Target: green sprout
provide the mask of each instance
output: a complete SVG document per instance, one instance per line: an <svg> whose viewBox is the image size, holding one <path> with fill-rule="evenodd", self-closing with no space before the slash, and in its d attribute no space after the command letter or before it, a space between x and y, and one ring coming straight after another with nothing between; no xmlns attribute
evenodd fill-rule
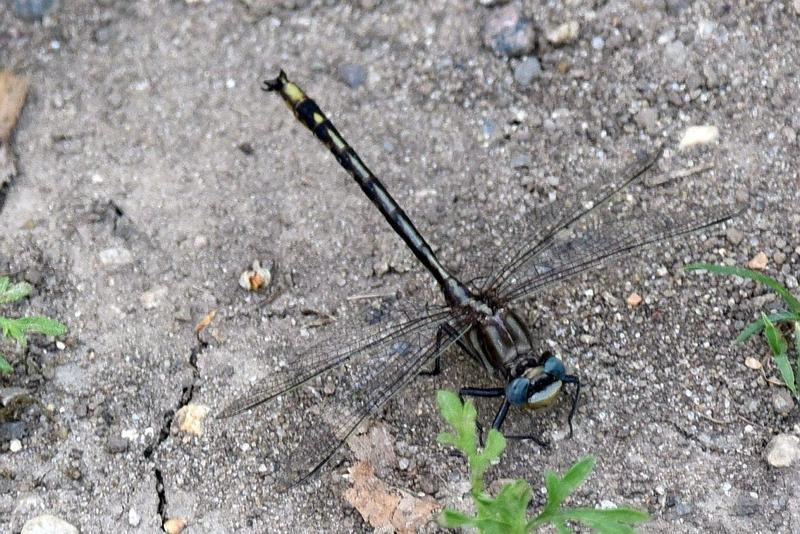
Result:
<svg viewBox="0 0 800 534"><path fill-rule="evenodd" d="M67 332L66 326L57 321L41 316L10 318L0 315L0 327L3 336L14 339L22 349L26 348L29 334L38 334L54 336L62 335ZM25 282L21 282L11 285L9 277L0 277L0 305L16 302L28 296L33 289L31 285ZM0 354L0 374L9 374L13 372L13 368L4 356Z"/></svg>
<svg viewBox="0 0 800 534"><path fill-rule="evenodd" d="M485 493L484 475L489 466L498 461L506 445L506 441L500 432L494 429L490 430L485 446L479 451L476 424L476 409L471 401L462 402L456 394L448 391L438 391L437 398L440 411L445 419L455 431L442 433L438 437L439 442L454 446L466 456L470 468L471 494L475 504L475 515L469 515L453 509L445 509L438 520L446 528L474 528L483 533L528 533L550 523L559 534L571 532L567 522L579 522L600 533L633 533L632 526L650 519L647 513L628 508L602 509L581 507L577 508L562 508L562 502L590 475L596 460L590 456L584 458L571 467L563 477L551 472L545 474L547 501L543 510L535 518L528 518L526 513L532 496L532 489L525 480L517 480L504 484L495 498Z"/></svg>
<svg viewBox="0 0 800 534"><path fill-rule="evenodd" d="M776 365L787 388L798 398L798 390L795 376L800 370L800 301L790 293L788 289L771 277L749 269L730 266L701 263L694 263L684 266L684 270L705 270L711 273L733 275L752 280L767 286L775 291L785 302L788 310L774 313L769 315L762 313L761 317L747 326L737 337L736 341L741 343L763 330L769 347ZM782 324L793 325L793 335L795 344L796 360L793 368L788 356L789 345L777 325Z"/></svg>

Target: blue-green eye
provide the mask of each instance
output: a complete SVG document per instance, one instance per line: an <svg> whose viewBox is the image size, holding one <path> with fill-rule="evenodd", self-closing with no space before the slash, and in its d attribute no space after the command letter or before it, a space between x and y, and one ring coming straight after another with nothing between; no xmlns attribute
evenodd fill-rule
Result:
<svg viewBox="0 0 800 534"><path fill-rule="evenodd" d="M544 363L544 372L560 380L563 378L566 373L565 368L563 364L558 358L554 356L550 356Z"/></svg>
<svg viewBox="0 0 800 534"><path fill-rule="evenodd" d="M528 389L530 382L529 378L519 377L508 383L505 388L505 393L506 399L511 405L520 406L527 402L528 393Z"/></svg>

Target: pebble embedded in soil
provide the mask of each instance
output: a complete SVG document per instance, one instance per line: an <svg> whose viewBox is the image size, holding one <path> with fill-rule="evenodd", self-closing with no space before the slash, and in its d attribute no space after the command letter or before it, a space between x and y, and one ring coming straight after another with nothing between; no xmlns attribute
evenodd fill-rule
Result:
<svg viewBox="0 0 800 534"><path fill-rule="evenodd" d="M489 15L483 27L483 39L484 45L500 55L510 57L517 57L529 54L535 49L536 37L534 28L530 20L524 14L521 7L516 4L511 4L492 11Z"/></svg>
<svg viewBox="0 0 800 534"><path fill-rule="evenodd" d="M9 444L9 449L12 453L16 453L22 450L22 444L20 440L18 439L12 439Z"/></svg>
<svg viewBox="0 0 800 534"><path fill-rule="evenodd" d="M79 530L74 526L66 521L53 515L44 514L33 518L26 522L22 527L21 534L79 534Z"/></svg>
<svg viewBox="0 0 800 534"><path fill-rule="evenodd" d="M110 436L106 442L106 447L109 453L116 454L127 452L129 444L129 441L119 436Z"/></svg>
<svg viewBox="0 0 800 534"><path fill-rule="evenodd" d="M138 512L134 508L130 508L128 515L128 525L135 527L140 524L141 518Z"/></svg>
<svg viewBox="0 0 800 534"><path fill-rule="evenodd" d="M764 270L768 263L768 258L764 252L760 252L748 262L747 267L751 269L758 270Z"/></svg>
<svg viewBox="0 0 800 534"><path fill-rule="evenodd" d="M712 143L718 139L719 135L719 130L716 126L708 125L703 125L701 126L691 126L687 128L679 144L679 149L683 150L696 145Z"/></svg>
<svg viewBox="0 0 800 534"><path fill-rule="evenodd" d="M741 243L744 238L744 233L736 228L730 227L726 232L726 238L732 245L737 246Z"/></svg>
<svg viewBox="0 0 800 534"><path fill-rule="evenodd" d="M638 306L642 301L642 297L638 294L634 292L635 293L631 293L627 298L626 301L629 306L634 307Z"/></svg>
<svg viewBox="0 0 800 534"><path fill-rule="evenodd" d="M528 57L520 62L514 69L514 79L520 86L527 87L532 83L533 79L539 76L542 71L540 61L535 57Z"/></svg>
<svg viewBox="0 0 800 534"><path fill-rule="evenodd" d="M367 78L367 70L361 65L350 63L343 63L338 66L337 72L339 76L344 83L352 89L355 89L364 84Z"/></svg>
<svg viewBox="0 0 800 534"><path fill-rule="evenodd" d="M133 255L129 250L121 247L112 247L101 251L98 255L100 261L103 265L112 267L125 265L131 263L133 260Z"/></svg>
<svg viewBox="0 0 800 534"><path fill-rule="evenodd" d="M144 309L149 310L159 307L168 293L168 289L163 286L157 286L142 294L139 299Z"/></svg>
<svg viewBox="0 0 800 534"><path fill-rule="evenodd" d="M573 20L561 24L546 31L545 34L547 41L556 46L560 46L574 41L578 36L580 28L580 25L577 21Z"/></svg>
<svg viewBox="0 0 800 534"><path fill-rule="evenodd" d="M510 164L513 169L530 168L532 161L530 154L522 154L516 156L511 159Z"/></svg>
<svg viewBox="0 0 800 534"><path fill-rule="evenodd" d="M787 467L793 465L800 457L800 438L787 434L779 434L772 439L767 446L765 452L765 456L768 463L774 467Z"/></svg>

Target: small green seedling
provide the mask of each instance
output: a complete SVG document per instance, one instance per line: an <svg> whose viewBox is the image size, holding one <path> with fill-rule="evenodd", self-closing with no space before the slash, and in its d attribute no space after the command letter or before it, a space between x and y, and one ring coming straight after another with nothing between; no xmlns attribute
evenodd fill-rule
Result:
<svg viewBox="0 0 800 534"><path fill-rule="evenodd" d="M685 265L684 270L705 270L712 273L733 275L753 280L771 288L782 298L788 307L788 311L782 311L767 315L762 313L761 317L747 326L735 340L740 343L763 330L774 359L776 365L787 388L798 398L796 375L800 370L800 301L785 287L776 280L764 274L744 268L730 266L701 263ZM793 325L793 335L795 344L796 360L794 369L789 360L788 353L789 345L777 325L781 323Z"/></svg>
<svg viewBox="0 0 800 534"><path fill-rule="evenodd" d="M15 340L23 350L27 345L27 334L40 334L54 336L62 335L67 332L66 326L57 321L41 316L10 318L0 315L0 328L4 337L9 337ZM9 277L0 277L0 305L16 302L28 296L32 290L32 286L24 281L11 285ZM13 368L5 358L0 354L0 374L8 374L13 372Z"/></svg>
<svg viewBox="0 0 800 534"><path fill-rule="evenodd" d="M445 509L440 516L440 523L447 528L474 528L483 533L528 533L550 523L559 534L571 532L567 522L577 522L603 533L633 533L632 526L650 519L647 513L628 508L606 509L584 508L561 508L562 503L590 474L595 464L594 458L586 457L575 464L563 477L549 471L545 474L547 501L543 510L531 520L526 514L532 495L532 489L525 480L516 480L502 486L496 497L492 497L484 492L484 474L490 465L497 462L506 445L506 440L499 431L493 429L489 432L485 447L479 451L476 424L476 411L473 404L468 400L462 403L458 396L449 391L438 391L437 400L443 417L453 427L454 432L441 433L437 438L441 443L453 445L467 457L470 470L471 494L475 504L475 515L470 515L451 509Z"/></svg>

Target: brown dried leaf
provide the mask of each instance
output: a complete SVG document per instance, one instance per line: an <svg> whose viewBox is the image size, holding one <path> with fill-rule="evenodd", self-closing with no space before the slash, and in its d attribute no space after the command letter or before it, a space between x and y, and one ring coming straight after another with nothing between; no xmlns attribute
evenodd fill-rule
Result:
<svg viewBox="0 0 800 534"><path fill-rule="evenodd" d="M417 532L441 506L430 497L418 498L405 491L390 487L382 481L375 477L373 467L367 462L359 462L349 469L354 485L345 492L345 497L359 512L375 529L390 530L403 534Z"/></svg>
<svg viewBox="0 0 800 534"><path fill-rule="evenodd" d="M28 84L24 78L15 76L10 70L2 70L0 73L0 141L6 141L10 139L25 102Z"/></svg>

